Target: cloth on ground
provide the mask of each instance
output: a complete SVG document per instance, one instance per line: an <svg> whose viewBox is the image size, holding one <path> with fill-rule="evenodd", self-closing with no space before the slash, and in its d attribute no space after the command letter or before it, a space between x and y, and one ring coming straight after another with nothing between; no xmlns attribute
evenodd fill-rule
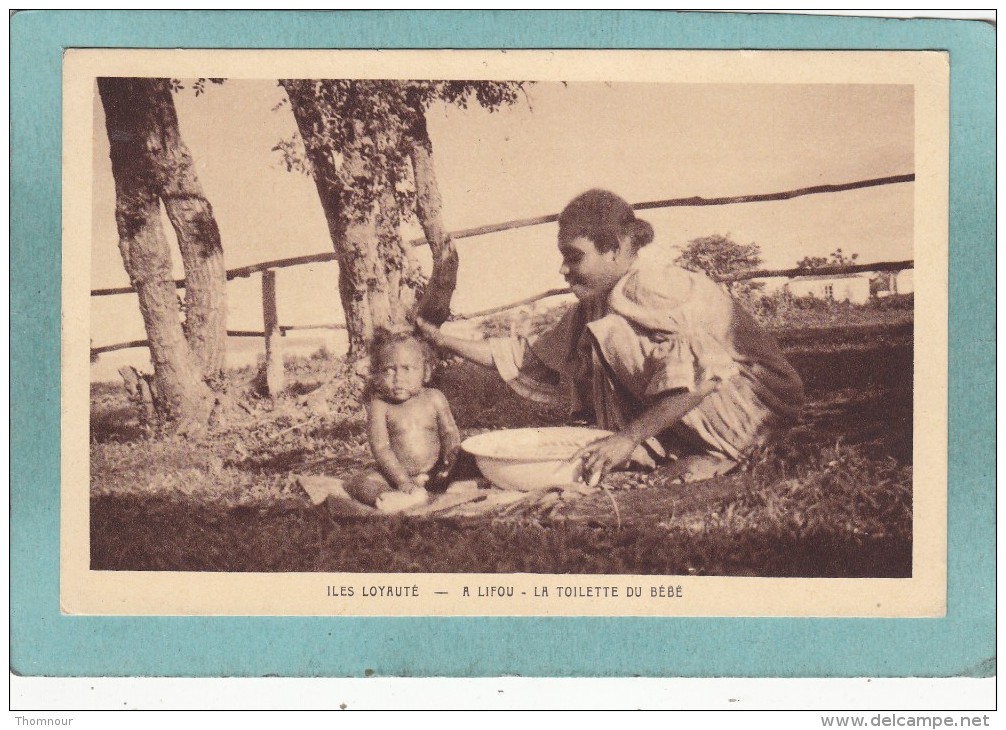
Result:
<svg viewBox="0 0 1006 730"><path fill-rule="evenodd" d="M601 487L589 487L584 484L573 484L533 491L503 490L482 480L466 480L453 483L444 493L432 494L421 504L403 504L399 510L382 510L357 502L343 489L344 480L332 477L299 475L295 478L315 506L325 503L332 513L342 516L385 516L392 514L421 517L443 518L460 516L479 517L505 516L520 513L549 513L584 496L601 492Z"/></svg>

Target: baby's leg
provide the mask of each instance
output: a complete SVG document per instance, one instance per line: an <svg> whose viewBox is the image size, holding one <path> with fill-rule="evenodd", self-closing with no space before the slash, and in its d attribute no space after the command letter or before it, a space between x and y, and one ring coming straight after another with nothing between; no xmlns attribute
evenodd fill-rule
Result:
<svg viewBox="0 0 1006 730"><path fill-rule="evenodd" d="M358 501L374 507L380 495L393 489L384 477L378 471L367 471L355 474L346 481L344 488L349 495Z"/></svg>

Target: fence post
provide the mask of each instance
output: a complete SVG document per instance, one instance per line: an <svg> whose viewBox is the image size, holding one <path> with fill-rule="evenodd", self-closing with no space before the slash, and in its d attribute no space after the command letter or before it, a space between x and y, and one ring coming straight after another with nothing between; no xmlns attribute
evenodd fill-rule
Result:
<svg viewBox="0 0 1006 730"><path fill-rule="evenodd" d="M284 389L284 370L281 346L281 331L279 325L276 294L276 270L268 269L262 272L262 297L265 351L265 381L269 396L276 396Z"/></svg>

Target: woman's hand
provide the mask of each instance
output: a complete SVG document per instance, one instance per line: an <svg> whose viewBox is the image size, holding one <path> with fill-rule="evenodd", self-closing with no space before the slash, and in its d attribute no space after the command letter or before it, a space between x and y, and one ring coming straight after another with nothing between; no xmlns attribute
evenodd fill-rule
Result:
<svg viewBox="0 0 1006 730"><path fill-rule="evenodd" d="M611 471L627 464L639 443L631 437L622 433L618 433L611 436L600 439L582 448L572 457L572 461L580 460L583 465L583 472L588 483L594 482Z"/></svg>
<svg viewBox="0 0 1006 730"><path fill-rule="evenodd" d="M704 381L694 392L681 389L668 393L652 405L620 432L592 443L578 451L572 459L581 459L588 483L595 483L599 477L626 464L636 448L647 439L659 434L672 426L694 408L718 386L719 380Z"/></svg>
<svg viewBox="0 0 1006 730"><path fill-rule="evenodd" d="M442 346L442 341L443 337L439 327L435 326L418 316L415 317L415 326L423 338L438 347Z"/></svg>
<svg viewBox="0 0 1006 730"><path fill-rule="evenodd" d="M436 347L450 352L477 364L487 367L493 367L493 359L491 347L487 340L470 340L444 334L438 327L416 315L415 326L420 335Z"/></svg>

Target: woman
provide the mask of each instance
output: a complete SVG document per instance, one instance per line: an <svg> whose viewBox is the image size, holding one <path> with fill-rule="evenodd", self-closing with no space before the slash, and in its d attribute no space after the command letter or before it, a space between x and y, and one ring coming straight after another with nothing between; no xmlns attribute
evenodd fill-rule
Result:
<svg viewBox="0 0 1006 730"><path fill-rule="evenodd" d="M655 237L651 224L637 218L628 203L611 192L594 189L571 200L559 217L558 248L564 259L560 270L579 302L551 329L532 341L500 339L472 341L446 335L422 319L416 324L433 344L497 371L519 395L545 402L555 402L565 393L571 395L575 414L615 433L591 444L578 453L586 473L597 476L632 463L647 468L672 460L672 477L688 483L727 473L778 429L794 422L803 403L803 384L776 344L732 298L708 277L668 264L642 260L638 252Z"/></svg>

